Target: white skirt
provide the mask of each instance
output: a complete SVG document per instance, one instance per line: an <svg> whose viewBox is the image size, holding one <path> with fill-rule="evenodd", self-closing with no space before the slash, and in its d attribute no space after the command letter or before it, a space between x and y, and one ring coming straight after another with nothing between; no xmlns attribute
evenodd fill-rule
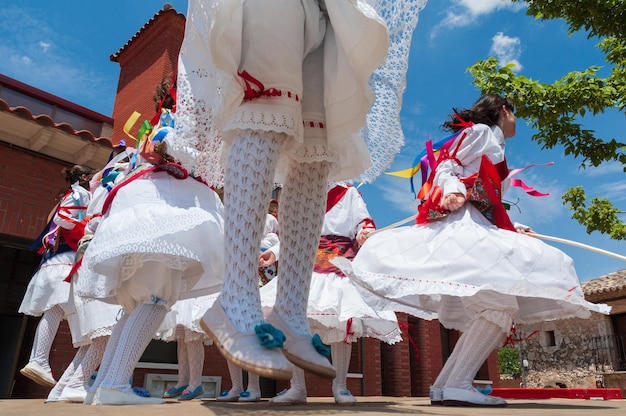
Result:
<svg viewBox="0 0 626 416"><path fill-rule="evenodd" d="M40 316L46 311L57 305L66 308L70 295L70 284L63 281L69 273L72 268L76 252L72 251L69 251L57 254L43 263L32 277L29 283L18 312L33 316Z"/></svg>
<svg viewBox="0 0 626 416"><path fill-rule="evenodd" d="M75 292L80 296L98 298L121 306L128 312L141 303L158 303L170 308L179 299L199 296L218 292L223 281L223 206L216 193L203 184L191 178L179 180L164 172L151 172L125 185L118 190L108 213L101 222L84 255L83 266L95 272L92 279L78 279Z"/></svg>
<svg viewBox="0 0 626 416"><path fill-rule="evenodd" d="M200 320L218 297L220 293L194 298L180 300L174 304L172 308L167 314L164 320L157 331L155 338L167 342L176 341L176 328L179 324L186 329L184 342L196 340L202 340L205 345L211 345L212 341L200 326Z"/></svg>
<svg viewBox="0 0 626 416"><path fill-rule="evenodd" d="M607 305L590 303L585 300L572 260L561 251L533 237L495 227L471 205L452 213L446 219L424 225L418 225L387 230L368 238L352 262L342 259L333 260L359 287L363 295L374 309L400 311L426 319L438 318L444 326L462 331L466 329L466 325L479 314L499 325L508 332L510 325L507 316L513 316L514 323L531 324L548 320L571 318L588 318L591 311L608 314L610 309Z"/></svg>
<svg viewBox="0 0 626 416"><path fill-rule="evenodd" d="M325 2L326 10L321 10L319 1L260 0L234 1L214 0L210 2L190 2L185 35L179 58L177 124L179 148L193 148L201 151L187 166L212 184L220 184L221 170L214 155L221 154L223 162L236 135L246 130L282 133L288 137L277 168L276 182L283 182L284 168L290 159L306 162L325 160L331 162L330 181L350 179L360 174L372 164L366 144L359 132L365 126L367 114L375 99L370 83L370 75L385 62L390 39L386 24L373 8L361 0ZM238 74L244 70L261 83L264 89L274 93L244 101L246 81ZM310 130L320 130L322 134L306 134L304 126L316 126ZM263 88L259 85L247 81L257 93ZM265 30L268 24L272 26L272 31Z"/></svg>
<svg viewBox="0 0 626 416"><path fill-rule="evenodd" d="M322 274L314 272L312 275L307 312L311 332L319 334L322 341L327 344L341 342L354 342L361 337L372 337L390 344L402 341L401 334L395 313L391 311L377 312L364 302L355 285L347 278L343 278L334 273ZM262 306L265 315L269 314L275 302L278 285L281 278L280 274L260 289Z"/></svg>

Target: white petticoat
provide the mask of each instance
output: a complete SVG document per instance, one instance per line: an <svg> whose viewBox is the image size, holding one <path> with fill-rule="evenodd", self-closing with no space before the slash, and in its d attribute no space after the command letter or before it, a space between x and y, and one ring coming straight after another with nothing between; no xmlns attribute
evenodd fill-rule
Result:
<svg viewBox="0 0 626 416"><path fill-rule="evenodd" d="M93 272L85 267L80 267L72 280L72 295L69 303L72 309L67 318L74 346L79 347L85 345L89 345L93 339L104 336L110 336L115 325L123 313L120 305L105 302L100 299L78 296L75 290L77 279L87 280L93 277Z"/></svg>
<svg viewBox="0 0 626 416"><path fill-rule="evenodd" d="M607 305L586 302L571 259L559 250L533 237L497 228L473 207L467 206L452 213L447 219L421 226L402 227L385 231L368 238L352 262L340 258L333 260L360 288L365 299L375 310L391 310L403 312L426 319L438 318L444 326L463 331L471 320L479 314L508 330L507 315L512 316L515 323L530 324L548 320L571 318L588 318L591 311L608 314L610 309Z"/></svg>
<svg viewBox="0 0 626 416"><path fill-rule="evenodd" d="M180 300L174 304L157 331L155 338L167 342L176 341L176 326L181 325L190 331L185 331L185 342L197 340L202 340L205 345L211 345L212 341L199 325L200 320L218 297L219 293L215 294L194 298Z"/></svg>
<svg viewBox="0 0 626 416"><path fill-rule="evenodd" d="M107 216L101 222L84 255L83 264L95 273L91 279L78 279L75 290L79 296L97 298L120 305L127 311L142 303L158 303L170 308L179 299L199 296L217 292L223 281L223 206L216 193L203 184L191 178L179 180L164 172L151 172L121 187L114 199Z"/></svg>
<svg viewBox="0 0 626 416"><path fill-rule="evenodd" d="M75 255L75 251L69 251L57 254L43 263L32 277L29 283L23 299L18 311L20 313L33 316L41 316L44 312L57 305L61 306L66 309L70 294L70 284L63 281L69 273L72 267Z"/></svg>
<svg viewBox="0 0 626 416"><path fill-rule="evenodd" d="M372 337L390 344L398 343L402 340L400 331L395 313L391 311L379 312L374 310L364 302L356 287L349 279L340 277L334 273L322 274L314 272L312 275L307 312L308 321L312 332L319 334L322 341L327 344L341 342L356 342L359 337ZM277 288L281 277L280 275L273 279L260 289L262 307L265 315L269 314L275 303Z"/></svg>

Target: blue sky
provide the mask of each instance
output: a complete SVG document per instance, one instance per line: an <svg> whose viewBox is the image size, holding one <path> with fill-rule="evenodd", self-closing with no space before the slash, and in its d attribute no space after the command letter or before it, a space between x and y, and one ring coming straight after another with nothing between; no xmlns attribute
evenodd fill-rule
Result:
<svg viewBox="0 0 626 416"><path fill-rule="evenodd" d="M430 0L421 14L414 34L401 116L406 143L389 170L408 168L429 137L436 140L446 136L439 127L453 107L469 107L480 93L471 84L472 79L465 69L479 60L494 56L505 62L517 63L517 73L544 82L552 82L569 71L582 70L591 65L606 65L603 56L595 47L596 39L588 40L582 32L569 37L562 21L541 22L527 16L519 5L499 0ZM22 0L16 3L4 0L0 20L0 73L109 116L112 112L119 73L119 65L108 58L121 48L164 4L165 0L112 0L105 2L77 0ZM519 119L517 136L507 141L507 156L510 168L522 167L532 163L555 162L553 167L537 167L521 174L520 178L541 191L550 193L550 197L536 198L517 193L506 194L508 200L519 201L519 210L512 208L511 218L534 228L538 233L565 238L626 255L626 243L612 240L598 233L586 234L585 229L570 218L570 212L562 205L561 196L569 187L584 185L588 196L605 196L626 210L626 178L619 164L608 164L597 168L580 170L579 161L563 156L563 149L542 150L530 138L534 132ZM379 228L403 219L415 212L416 206L407 180L382 174L379 179L360 188L369 209ZM573 257L582 282L626 267L623 261L582 249L557 243L551 243ZM624 114L610 113L585 119L585 123L602 137L623 140ZM187 0L169 1L179 13L187 13Z"/></svg>

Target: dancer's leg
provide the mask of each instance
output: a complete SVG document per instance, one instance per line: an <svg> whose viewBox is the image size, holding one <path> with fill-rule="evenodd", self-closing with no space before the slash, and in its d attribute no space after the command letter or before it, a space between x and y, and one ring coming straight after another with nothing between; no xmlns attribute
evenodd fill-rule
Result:
<svg viewBox="0 0 626 416"><path fill-rule="evenodd" d="M133 391L129 383L130 378L139 359L161 323L167 312L166 308L162 305L156 304L141 304L132 311L125 322L119 341L112 360L96 392L93 403L98 405L119 404L141 404L162 403L161 398L146 398L137 396Z"/></svg>
<svg viewBox="0 0 626 416"><path fill-rule="evenodd" d="M81 362L89 349L89 345L85 345L80 347L77 351L73 359L64 372L54 387L50 392L46 401L47 402L53 402L59 400L63 390L68 384L74 375Z"/></svg>
<svg viewBox="0 0 626 416"><path fill-rule="evenodd" d="M293 372L293 376L290 381L290 389L284 390L270 400L270 404L281 405L293 405L306 403L307 394L306 391L305 371L300 368L294 366Z"/></svg>
<svg viewBox="0 0 626 416"><path fill-rule="evenodd" d="M289 166L289 171L281 197L281 271L277 290L276 303L266 321L282 330L287 338L283 351L287 358L299 367L327 378L335 378L335 372L326 357L317 353L310 340L311 335L306 313L312 272L320 236L320 232L325 212L327 183L329 162L301 163L293 160Z"/></svg>
<svg viewBox="0 0 626 416"><path fill-rule="evenodd" d="M467 332L463 332L456 344L451 354L448 358L443 367L432 386L430 388L430 396L431 404L437 405L441 405L443 400L443 389L455 365L465 340Z"/></svg>
<svg viewBox="0 0 626 416"><path fill-rule="evenodd" d="M37 327L34 341L31 353L30 361L34 361L47 371L52 372L49 364L49 356L51 348L53 342L64 314L62 307L59 305L55 305L44 313Z"/></svg>
<svg viewBox="0 0 626 416"><path fill-rule="evenodd" d="M476 391L472 385L473 378L492 351L503 344L506 334L502 328L494 323L482 317L477 317L466 332L466 338L463 342L455 363L445 383L443 394L443 401L445 405L466 405L470 403L476 405L493 406L506 405L505 401L499 398L485 395Z"/></svg>
<svg viewBox="0 0 626 416"><path fill-rule="evenodd" d="M356 399L347 388L347 375L352 354L351 344L342 342L332 343L331 346L332 361L337 373L337 375L333 381L332 385L332 389L335 400L336 403L342 405L351 405L356 403Z"/></svg>
<svg viewBox="0 0 626 416"><path fill-rule="evenodd" d="M252 373L248 373L248 381L247 386L245 392L241 396L239 400L242 401L256 401L260 400L261 396L260 381L260 377L256 374Z"/></svg>
<svg viewBox="0 0 626 416"><path fill-rule="evenodd" d="M60 323L64 315L64 311L60 305L56 305L44 312L37 327L28 364L20 370L20 373L38 384L48 387L55 387L56 381L52 374L49 362L49 356L51 347L56 335Z"/></svg>
<svg viewBox="0 0 626 416"><path fill-rule="evenodd" d="M236 138L229 151L225 174L224 191L224 203L226 207L224 215L225 245L225 273L224 282L219 298L219 302L235 327L242 332L253 332L256 325L263 323L263 316L260 305L257 270L258 266L258 250L262 236L266 213L264 209L272 189L275 167L282 141L277 135L245 132Z"/></svg>
<svg viewBox="0 0 626 416"><path fill-rule="evenodd" d="M255 326L263 323L263 314L261 309L257 275L258 253L264 225L266 210L261 208L266 206L273 184L274 172L280 149L284 140L284 135L272 133L260 133L248 131L241 133L235 140L229 151L225 176L225 263L226 267L223 286L218 299L206 313L200 324L227 360L247 371L256 373L272 378L285 379L291 377L291 367L277 348L266 348L261 345L254 332Z"/></svg>
<svg viewBox="0 0 626 416"><path fill-rule="evenodd" d="M175 330L176 330L177 353L178 369L178 381L175 386L176 389L189 386L190 373L189 360L189 352L186 343L184 334L186 329L181 325L177 325Z"/></svg>
<svg viewBox="0 0 626 416"><path fill-rule="evenodd" d="M228 390L224 390L217 399L219 401L238 401L240 395L243 391L242 369L229 361L227 361L227 364L231 381L231 388Z"/></svg>
<svg viewBox="0 0 626 416"><path fill-rule="evenodd" d="M201 339L184 342L186 346L188 359L189 379L188 387L184 391L178 400L190 400L204 393L201 382L202 374L204 363L204 346ZM191 330L185 328L186 332Z"/></svg>
<svg viewBox="0 0 626 416"><path fill-rule="evenodd" d="M109 336L102 336L93 339L86 353L71 379L67 384L68 387L78 389L85 389L91 376L101 363Z"/></svg>
<svg viewBox="0 0 626 416"><path fill-rule="evenodd" d="M119 344L120 337L123 331L126 322L129 315L124 313L120 318L113 328L111 335L108 340L100 365L96 378L91 386L87 388L87 392L95 392L100 385L105 374L108 372L112 362L117 348Z"/></svg>

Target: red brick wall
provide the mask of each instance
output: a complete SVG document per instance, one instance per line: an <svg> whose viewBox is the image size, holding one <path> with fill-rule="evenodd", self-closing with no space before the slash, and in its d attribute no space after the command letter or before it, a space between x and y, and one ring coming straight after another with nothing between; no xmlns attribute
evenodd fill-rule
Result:
<svg viewBox="0 0 626 416"><path fill-rule="evenodd" d="M61 173L62 169L68 165L61 162L8 144L0 141L0 233L30 239L35 239L44 227L47 216L58 200L59 193L66 189L68 185Z"/></svg>
<svg viewBox="0 0 626 416"><path fill-rule="evenodd" d="M417 354L417 358L413 347L411 347L411 357L413 362L412 371L413 380L411 392L412 396L428 396L430 386L434 381L443 365L442 349L440 329L439 321L435 320L431 321L426 321L413 318L409 318L409 322L411 325L409 332L418 349Z"/></svg>
<svg viewBox="0 0 626 416"><path fill-rule="evenodd" d="M403 333L403 341L394 345L382 344L382 358L381 360L383 372L382 385L382 394L385 395L401 397L404 396L411 396L411 360L410 356L411 352L407 336ZM404 326L407 324L407 315L403 314L397 314L399 323Z"/></svg>
<svg viewBox="0 0 626 416"><path fill-rule="evenodd" d="M161 12L159 16L138 36L130 41L119 54L117 59L120 66L120 74L117 93L112 116L114 123L112 138L113 143L117 144L123 137L129 145L135 146L132 140L127 137L123 130L124 125L135 110L142 115L130 132L135 138L142 120L151 119L155 112L155 107L153 96L156 88L161 82L164 76L170 77L176 68L178 55L184 34L185 17L173 10Z"/></svg>

